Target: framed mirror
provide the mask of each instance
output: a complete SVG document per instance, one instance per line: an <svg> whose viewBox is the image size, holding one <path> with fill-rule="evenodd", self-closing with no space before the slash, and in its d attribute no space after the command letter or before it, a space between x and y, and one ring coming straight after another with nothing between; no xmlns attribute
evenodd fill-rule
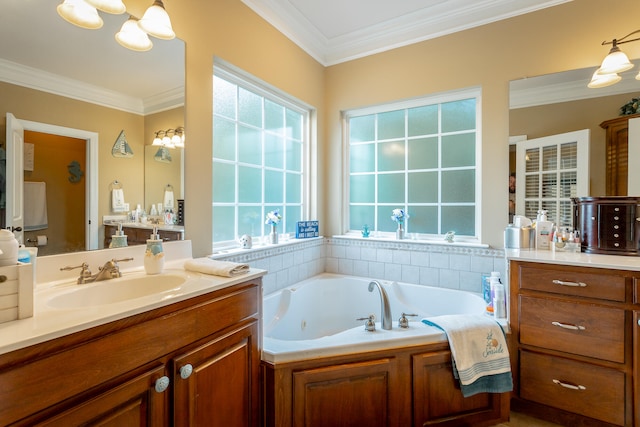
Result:
<svg viewBox="0 0 640 427"><path fill-rule="evenodd" d="M66 187L77 186L89 187L88 182L93 179L97 193L83 201L51 183L47 189L48 227L25 234L25 243L33 245L39 235L48 236L48 244L39 248L39 256L95 248L85 244L72 243L65 230L80 227L83 241L103 241L102 235L88 237L88 233L103 233L101 224L104 217L112 214L109 185L116 179L123 184L126 200L132 207L153 203L145 193L146 170L145 145L151 144L155 130L184 126L184 42L178 39L167 41L152 38L153 48L146 52L133 52L119 45L114 37L129 15L112 15L100 12L105 25L97 30L82 29L66 22L56 12L57 2L41 0L28 1L12 0L3 5L5 16L12 17L0 27L0 109L3 117L10 112L19 120L98 134L97 158L90 161L87 150L64 157L53 172L65 175L61 180ZM68 212L67 208L82 203L94 203L99 225L94 232L89 231L87 215L79 219ZM25 180L46 180L41 174L50 162L39 160L46 150L35 142L30 150L35 151L34 171L25 172ZM130 158L117 158L111 155L112 146L123 130L134 155ZM82 173L82 177L71 184L68 166L74 164ZM0 119L0 148L6 148L4 119ZM6 199L3 209L11 208L11 202ZM63 144L53 146L58 153L63 149ZM90 211L89 206L84 206L80 211ZM128 6L137 2L124 1ZM181 181L173 187L183 186Z"/></svg>
<svg viewBox="0 0 640 427"><path fill-rule="evenodd" d="M607 146L605 125L607 121L620 117L621 107L637 96L640 88L640 82L634 78L638 73L639 60L632 60L637 65L632 69L621 74L622 80L614 85L596 89L587 88L587 85L598 65L586 68L573 70L541 76L529 77L510 82L510 109L509 122L511 143L510 148L510 172L516 172L515 148L518 140L528 140L587 129L590 134L589 157L589 188L587 196L602 196L607 195ZM635 164L639 159L628 158L629 164Z"/></svg>

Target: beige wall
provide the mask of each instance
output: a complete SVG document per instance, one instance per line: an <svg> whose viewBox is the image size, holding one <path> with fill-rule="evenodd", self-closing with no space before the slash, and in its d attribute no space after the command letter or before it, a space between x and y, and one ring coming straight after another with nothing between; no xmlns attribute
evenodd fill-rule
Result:
<svg viewBox="0 0 640 427"><path fill-rule="evenodd" d="M110 183L118 179L123 185L126 201L134 206L144 201L144 141L148 138L144 131L144 118L139 115L103 107L59 96L0 82L0 113L3 118L8 111L19 119L99 133L98 166L98 208L99 220L110 211ZM114 158L110 152L122 129L124 129L127 141L134 153L134 158ZM4 119L0 119L0 141L4 141L6 132Z"/></svg>
<svg viewBox="0 0 640 427"><path fill-rule="evenodd" d="M317 217L320 221L322 234L328 236L342 232L342 149L340 112L346 109L472 86L481 86L483 91L482 154L482 241L497 247L502 247L502 232L507 222L507 195L509 116L509 81L525 77L597 65L608 51L600 42L637 30L640 2L629 0L604 3L597 0L580 0L521 16L326 68L322 67L238 0L223 0L211 2L166 2L177 35L186 42L186 121L190 143L186 153L186 235L193 240L194 256L210 253L211 219L211 177L212 103L211 70L215 55L316 107L318 112L318 147L317 168L311 172L319 178ZM624 50L632 57L640 57L640 43L625 45ZM504 191L494 191L504 185Z"/></svg>
<svg viewBox="0 0 640 427"><path fill-rule="evenodd" d="M212 227L212 184L211 180L212 154L212 74L214 57L218 57L317 108L318 114L318 144L320 148L316 163L324 166L325 92L325 69L297 46L254 13L239 0L194 1L168 0L165 5L171 17L175 32L186 44L186 127L188 140L185 152L185 223L186 237L192 240L194 257L211 253ZM324 180L320 177L318 201L320 210L310 214L321 221L324 236L333 233L324 216ZM326 173L314 163L310 171L314 177Z"/></svg>
<svg viewBox="0 0 640 427"><path fill-rule="evenodd" d="M507 202L509 111L509 81L514 79L598 65L609 50L600 43L606 39L618 38L638 28L636 16L640 16L640 2L628 0L603 3L597 0L580 0L447 36L327 68L326 79L327 96L326 101L327 128L325 144L326 164L332 164L331 170L323 166L325 187L333 190L324 194L323 202L327 226L324 234L341 232L342 225L339 221L342 196L340 168L334 166L342 163L339 112L346 109L476 85L482 87L482 125L483 147L480 163L482 170L482 241L502 248L502 232L508 221ZM633 57L640 57L640 43L624 45L623 50Z"/></svg>
<svg viewBox="0 0 640 427"><path fill-rule="evenodd" d="M185 160L186 237L193 240L193 256L202 256L211 252L212 69L214 57L219 57L317 108L317 153L310 173L319 180L316 206L311 216L320 220L322 234L328 236L342 232L342 150L340 112L347 109L472 86L481 86L483 95L482 151L482 241L497 247L502 247L502 231L507 222L507 197L509 115L509 81L518 78L598 65L608 50L600 44L604 40L622 36L638 28L636 16L640 16L640 3L634 0L620 0L604 4L598 0L578 0L551 8L326 68L322 66L238 0L197 1L193 0L166 0L165 5L171 16L176 34L186 42L186 91L185 122L188 138ZM55 118L60 125L96 131L109 142L100 146L100 188L102 192L114 178L124 181L127 199L133 203L143 197L142 180L131 182L130 172L143 168L141 155L128 160L111 158L110 149L118 134L112 127L106 128L102 119L84 119L83 112L71 115L68 109L57 111L41 111L38 115L47 123ZM115 118L126 131L134 152L141 151L143 135L127 131L138 119L123 114ZM640 43L624 44L624 50L633 58L640 57ZM101 213L109 201L101 198ZM103 167L103 157L110 159ZM493 190L504 186L504 192ZM127 3L147 3L136 0Z"/></svg>

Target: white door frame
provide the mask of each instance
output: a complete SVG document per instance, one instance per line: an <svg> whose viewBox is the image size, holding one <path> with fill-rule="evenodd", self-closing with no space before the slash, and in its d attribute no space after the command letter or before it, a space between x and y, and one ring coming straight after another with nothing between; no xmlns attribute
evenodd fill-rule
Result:
<svg viewBox="0 0 640 427"><path fill-rule="evenodd" d="M25 131L32 131L86 140L86 148L85 195L86 199L85 210L85 249L88 250L98 249L98 146L99 142L98 133L37 122L18 119L23 126Z"/></svg>

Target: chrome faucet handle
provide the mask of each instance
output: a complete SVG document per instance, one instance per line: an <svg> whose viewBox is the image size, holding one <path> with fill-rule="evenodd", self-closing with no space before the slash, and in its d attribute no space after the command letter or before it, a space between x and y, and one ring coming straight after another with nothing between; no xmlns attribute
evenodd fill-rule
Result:
<svg viewBox="0 0 640 427"><path fill-rule="evenodd" d="M113 259L109 261L107 261L103 267L100 267L100 272L104 269L109 269L110 271L111 278L117 278L123 276L120 272L118 262L124 262L131 261L134 259L131 257L129 258L117 259Z"/></svg>
<svg viewBox="0 0 640 427"><path fill-rule="evenodd" d="M83 262L81 265L77 266L67 266L60 268L60 271L69 271L80 268L82 269L79 277L77 281L78 284L82 284L86 283L87 279L91 278L91 272L87 263Z"/></svg>
<svg viewBox="0 0 640 427"><path fill-rule="evenodd" d="M376 330L375 323L375 315L372 314L367 317L358 318L355 320L361 321L365 321L365 330L371 332L375 331Z"/></svg>
<svg viewBox="0 0 640 427"><path fill-rule="evenodd" d="M412 317L416 317L419 315L417 314L408 314L403 312L401 316L398 321L398 326L401 328L409 328L409 320L406 316Z"/></svg>

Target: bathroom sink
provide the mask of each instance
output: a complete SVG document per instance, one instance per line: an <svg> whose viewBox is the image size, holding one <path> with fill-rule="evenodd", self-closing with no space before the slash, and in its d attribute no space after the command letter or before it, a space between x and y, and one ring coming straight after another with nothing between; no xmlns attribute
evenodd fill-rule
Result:
<svg viewBox="0 0 640 427"><path fill-rule="evenodd" d="M56 308L79 308L111 304L175 290L179 289L186 280L184 276L172 274L161 274L159 275L148 275L129 277L125 277L76 286L71 290L52 297L48 300L47 305Z"/></svg>

